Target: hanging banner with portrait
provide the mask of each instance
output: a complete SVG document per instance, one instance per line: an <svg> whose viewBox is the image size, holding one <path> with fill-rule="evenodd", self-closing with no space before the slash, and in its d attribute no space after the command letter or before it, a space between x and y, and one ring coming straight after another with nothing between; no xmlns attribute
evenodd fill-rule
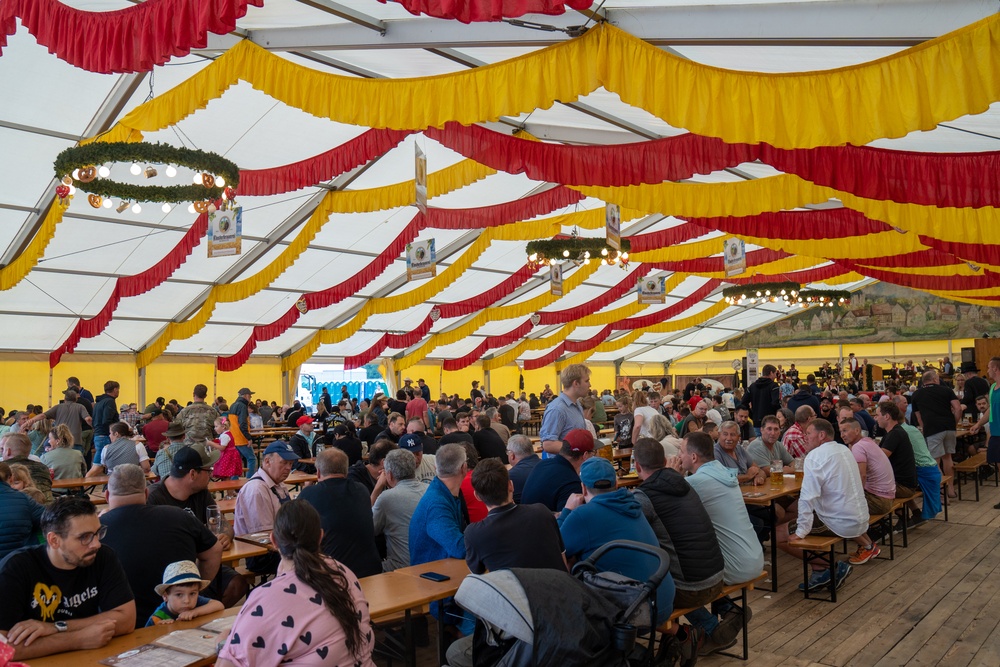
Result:
<svg viewBox="0 0 1000 667"><path fill-rule="evenodd" d="M209 221L207 233L207 254L208 258L241 255L242 221L242 206L231 210L217 210L209 214Z"/></svg>
<svg viewBox="0 0 1000 667"><path fill-rule="evenodd" d="M407 244L406 249L407 279L410 280L434 277L436 273L436 260L435 239L430 239L423 241L417 241Z"/></svg>

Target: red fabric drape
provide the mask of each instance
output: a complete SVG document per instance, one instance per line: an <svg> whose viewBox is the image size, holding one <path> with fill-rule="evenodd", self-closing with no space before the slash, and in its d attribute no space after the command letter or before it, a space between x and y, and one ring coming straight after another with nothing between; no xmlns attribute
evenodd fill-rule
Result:
<svg viewBox="0 0 1000 667"><path fill-rule="evenodd" d="M59 363L61 356L72 352L82 339L96 337L109 325L115 310L121 299L142 294L163 283L183 263L207 232L208 213L198 215L194 223L186 232L181 240L170 252L154 265L139 274L118 278L111 294L103 308L93 317L79 320L73 330L62 344L50 354L50 369Z"/></svg>
<svg viewBox="0 0 1000 667"><path fill-rule="evenodd" d="M561 15L566 12L566 7L583 10L590 7L592 0L414 0L394 0L414 15L425 15L445 19L454 19L463 23L500 21L504 18L514 18L529 14ZM389 0L378 0L384 4Z"/></svg>
<svg viewBox="0 0 1000 667"><path fill-rule="evenodd" d="M621 186L677 180L758 159L784 172L794 174L813 182L866 198L944 207L1000 206L1000 182L994 177L1000 167L1000 152L964 153L923 153L854 146L784 150L765 145L727 144L716 138L688 134L651 141L609 146L567 146L530 141L478 127L465 127L451 122L440 130L426 130L426 134L460 154L507 173L524 173L535 180L572 185Z"/></svg>
<svg viewBox="0 0 1000 667"><path fill-rule="evenodd" d="M498 285L474 297L452 304L442 304L438 305L442 318L458 317L472 313L494 304L501 298L511 294L529 280L537 271L526 264Z"/></svg>
<svg viewBox="0 0 1000 667"><path fill-rule="evenodd" d="M443 361L443 368L447 371L459 370L479 361L488 350L512 344L527 335L533 327L530 320L526 320L508 333L487 337L470 353L455 359L448 359Z"/></svg>
<svg viewBox="0 0 1000 667"><path fill-rule="evenodd" d="M631 290L634 290L638 279L648 273L651 269L644 264L639 270L631 273L609 290L588 302L575 307L556 311L539 311L540 325L549 325L566 323L597 312L621 298Z"/></svg>
<svg viewBox="0 0 1000 667"><path fill-rule="evenodd" d="M861 274L881 281L922 290L959 291L983 289L1000 286L1000 274L984 270L981 274L973 276L941 276L899 273L869 266L856 262L837 260L838 264Z"/></svg>
<svg viewBox="0 0 1000 667"><path fill-rule="evenodd" d="M240 170L239 195L256 196L282 194L330 180L387 152L398 145L411 132L373 129L325 152L295 163L259 170Z"/></svg>
<svg viewBox="0 0 1000 667"><path fill-rule="evenodd" d="M542 356L524 361L524 370L534 370L542 368L554 362L565 352L578 353L593 349L607 339L614 330L631 330L665 322L677 316L700 302L719 286L720 280L709 280L689 296L666 308L656 312L640 316L622 319L615 323L608 325L589 339L582 341L564 341Z"/></svg>
<svg viewBox="0 0 1000 667"><path fill-rule="evenodd" d="M428 129L425 134L466 157L508 173L523 173L535 180L574 185L623 186L685 179L695 174L704 174L755 160L758 153L755 146L728 144L718 139L689 134L650 141L618 145L596 146L571 146L530 141L479 127L448 123L442 130Z"/></svg>
<svg viewBox="0 0 1000 667"><path fill-rule="evenodd" d="M408 347L417 343L429 332L433 324L432 320L428 315L415 329L402 334L386 333L370 348L360 354L346 357L344 361L345 370L349 370L362 367L377 357L387 348L399 349Z"/></svg>
<svg viewBox="0 0 1000 667"><path fill-rule="evenodd" d="M365 285L373 281L404 251L406 244L415 239L421 230L429 227L449 229L483 229L528 219L554 211L583 199L582 195L567 188L557 187L528 197L487 207L463 209L445 209L429 208L427 214L418 213L403 230L368 266L346 280L329 288L304 295L309 310L327 307L357 293ZM278 320L266 325L255 326L247 342L234 355L217 357L216 364L219 371L233 371L244 364L259 342L272 339L285 331L296 322L300 313L294 305ZM502 296L500 285L484 294L465 301L473 311L485 306L472 307L476 302L488 305ZM525 266L502 284L513 290L534 274ZM468 313L452 306L447 315L442 307L442 317L453 317Z"/></svg>
<svg viewBox="0 0 1000 667"><path fill-rule="evenodd" d="M192 48L204 48L207 44L207 33L224 34L234 30L237 20L246 14L248 5L263 6L263 0L150 0L115 11L92 12L75 9L55 0L4 0L0 5L0 49L7 45L7 37L17 30L16 18L51 53L75 66L88 71L102 73L126 73L147 71L173 57L187 55Z"/></svg>

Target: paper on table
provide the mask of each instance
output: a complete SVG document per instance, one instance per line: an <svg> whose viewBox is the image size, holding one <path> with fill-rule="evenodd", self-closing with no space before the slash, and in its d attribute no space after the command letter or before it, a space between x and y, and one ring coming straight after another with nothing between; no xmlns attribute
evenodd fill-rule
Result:
<svg viewBox="0 0 1000 667"><path fill-rule="evenodd" d="M126 652L98 661L102 664L114 667L186 667L199 661L198 656L148 644Z"/></svg>
<svg viewBox="0 0 1000 667"><path fill-rule="evenodd" d="M262 531L260 532L238 536L242 540L257 543L261 545L266 546L270 544L270 531Z"/></svg>
<svg viewBox="0 0 1000 667"><path fill-rule="evenodd" d="M201 631L202 630L224 634L228 634L233 626L237 616L236 614L232 614L218 618L200 627Z"/></svg>
<svg viewBox="0 0 1000 667"><path fill-rule="evenodd" d="M186 629L172 632L157 639L153 643L160 646L173 648L195 654L202 657L216 656L218 644L221 638L219 633L210 632L200 629Z"/></svg>

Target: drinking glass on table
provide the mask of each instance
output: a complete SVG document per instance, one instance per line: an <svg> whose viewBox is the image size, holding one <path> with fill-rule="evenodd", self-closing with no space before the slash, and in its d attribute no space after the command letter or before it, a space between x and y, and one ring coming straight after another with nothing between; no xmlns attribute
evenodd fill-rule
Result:
<svg viewBox="0 0 1000 667"><path fill-rule="evenodd" d="M783 485L783 464L781 459L771 460L770 472L771 488L781 488Z"/></svg>
<svg viewBox="0 0 1000 667"><path fill-rule="evenodd" d="M801 484L804 476L804 472L803 468L804 460L803 458L794 458L793 461L793 468L796 481Z"/></svg>
<svg viewBox="0 0 1000 667"><path fill-rule="evenodd" d="M211 506L206 509L206 520L209 530L215 535L220 535L223 531L223 526L221 509L217 506Z"/></svg>

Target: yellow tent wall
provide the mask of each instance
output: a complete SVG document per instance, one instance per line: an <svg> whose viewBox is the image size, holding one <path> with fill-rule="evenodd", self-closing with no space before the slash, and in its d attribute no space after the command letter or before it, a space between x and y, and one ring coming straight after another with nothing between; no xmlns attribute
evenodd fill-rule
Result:
<svg viewBox="0 0 1000 667"><path fill-rule="evenodd" d="M121 384L119 403L138 402L139 375L135 365L135 355L72 354L67 356L52 371L52 403L49 399L49 368L47 355L6 353L0 355L0 406L7 410L22 409L29 403L47 407L60 401L68 377L74 376L96 396L102 394L104 381L115 380ZM150 402L158 396L177 399L182 406L189 401L195 384L205 384L211 393L213 385L214 357L187 357L164 355L146 369L146 401ZM280 360L273 358L254 358L236 372L218 374L216 395L221 395L230 401L235 400L237 389L247 385L261 399L281 401L281 381Z"/></svg>

